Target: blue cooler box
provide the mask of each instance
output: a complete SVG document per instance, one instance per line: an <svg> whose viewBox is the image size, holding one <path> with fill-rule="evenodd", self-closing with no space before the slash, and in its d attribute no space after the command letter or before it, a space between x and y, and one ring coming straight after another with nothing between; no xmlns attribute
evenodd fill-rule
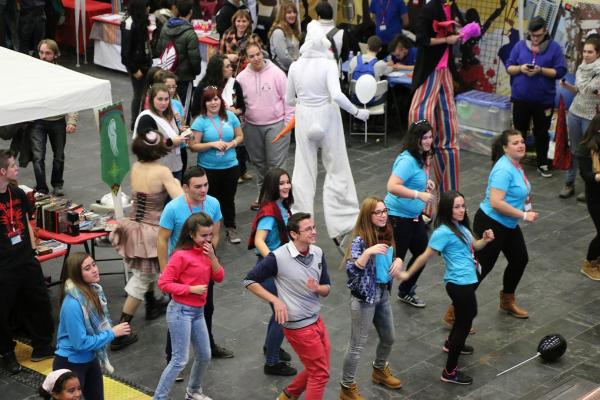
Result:
<svg viewBox="0 0 600 400"><path fill-rule="evenodd" d="M502 96L495 94L473 90L457 96L455 99L459 125L474 128L497 132L501 132L511 127L512 112L511 111L511 103L509 97Z"/></svg>

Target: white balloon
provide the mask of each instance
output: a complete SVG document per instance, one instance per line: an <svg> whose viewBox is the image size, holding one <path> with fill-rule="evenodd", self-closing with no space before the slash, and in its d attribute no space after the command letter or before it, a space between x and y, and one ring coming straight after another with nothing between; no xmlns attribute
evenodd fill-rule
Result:
<svg viewBox="0 0 600 400"><path fill-rule="evenodd" d="M355 85L355 94L358 99L362 104L366 104L372 100L376 93L377 83L373 75L365 74L360 76Z"/></svg>

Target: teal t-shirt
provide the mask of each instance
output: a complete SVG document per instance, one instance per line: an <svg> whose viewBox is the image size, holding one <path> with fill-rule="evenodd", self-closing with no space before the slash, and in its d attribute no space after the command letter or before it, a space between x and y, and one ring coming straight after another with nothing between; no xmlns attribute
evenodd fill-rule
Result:
<svg viewBox="0 0 600 400"><path fill-rule="evenodd" d="M424 169L419 164L415 158L406 150L397 157L393 165L392 174L403 180L405 187L421 192L426 190L427 180L427 176ZM384 200L385 204L388 209L389 215L406 218L414 218L420 215L425 207L425 203L419 199L406 198L396 196L388 192Z"/></svg>
<svg viewBox="0 0 600 400"><path fill-rule="evenodd" d="M504 200L513 207L523 211L528 197L531 190L531 186L525 176L523 169L515 166L508 156L504 155L495 163L489 176L488 183L484 200L480 204L480 208L486 215L505 226L509 228L515 228L519 222L519 218L512 217L504 215L493 209L490 203L490 194L491 188L502 190L505 194Z"/></svg>
<svg viewBox="0 0 600 400"><path fill-rule="evenodd" d="M458 225L459 229L464 233L468 240L468 244L464 242L458 237L445 225L441 225L431 235L428 246L441 253L446 263L446 267L444 277L444 283L450 282L459 285L468 285L478 282L476 271L476 267L470 243L473 243L473 238L469 231L462 226Z"/></svg>
<svg viewBox="0 0 600 400"><path fill-rule="evenodd" d="M273 251L280 247L282 243L281 242L276 220L275 217L269 216L265 216L258 221L257 226L257 230L262 230L269 231L265 239L265 243L270 251ZM289 219L288 212L280 201L276 201L284 223L286 226ZM256 250L256 254L259 254L258 250Z"/></svg>
<svg viewBox="0 0 600 400"><path fill-rule="evenodd" d="M379 254L375 255L375 262L376 282L384 284L389 282L391 279L389 272L389 270L393 261L394 247L390 246L386 254Z"/></svg>
<svg viewBox="0 0 600 400"><path fill-rule="evenodd" d="M169 241L169 256L175 247L183 226L188 217L192 214L188 205L184 194L168 202L161 215L159 223L161 227L172 231ZM199 207L193 207L192 210L194 213L203 212L210 216L214 223L219 222L222 218L221 210L219 201L214 197L207 195L203 204Z"/></svg>
<svg viewBox="0 0 600 400"><path fill-rule="evenodd" d="M206 143L219 141L221 136L223 141L228 142L234 139L234 129L240 126L240 121L232 112L226 111L228 120L224 121L217 116L210 117L202 115L197 117L192 124L191 129L202 133L201 143ZM196 164L206 169L227 169L238 165L238 162L235 148L231 148L222 153L215 148L211 148L206 151L198 153Z"/></svg>

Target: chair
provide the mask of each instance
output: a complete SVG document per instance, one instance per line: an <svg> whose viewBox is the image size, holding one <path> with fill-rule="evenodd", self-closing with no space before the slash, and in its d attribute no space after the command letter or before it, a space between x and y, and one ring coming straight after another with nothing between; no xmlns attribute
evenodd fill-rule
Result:
<svg viewBox="0 0 600 400"><path fill-rule="evenodd" d="M367 134L363 131L360 132L352 130L352 122L354 118L350 113L349 115L349 135L350 139L353 135L372 136L384 136L384 146L387 146L387 100L388 82L385 80L381 80L377 82L375 94L373 98L375 101L382 100L381 103L371 106L366 106L371 116L380 115L384 115L384 128L383 132L369 132L368 125L368 121L365 122ZM354 94L356 81L351 79L349 93L351 99ZM365 106L356 105L361 109Z"/></svg>

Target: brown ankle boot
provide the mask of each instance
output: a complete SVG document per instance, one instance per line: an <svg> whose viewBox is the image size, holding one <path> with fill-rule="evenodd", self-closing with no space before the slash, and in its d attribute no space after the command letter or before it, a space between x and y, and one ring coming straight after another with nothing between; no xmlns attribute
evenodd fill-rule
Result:
<svg viewBox="0 0 600 400"><path fill-rule="evenodd" d="M354 383L348 386L341 384L340 385L341 388L340 393L340 400L365 400L365 398L364 397L360 395L358 387L356 383Z"/></svg>
<svg viewBox="0 0 600 400"><path fill-rule="evenodd" d="M375 368L373 365L372 381L377 384L381 384L391 389L397 389L401 388L402 384L400 380L392 374L391 369L390 371L389 363L386 363L385 367L382 369Z"/></svg>
<svg viewBox="0 0 600 400"><path fill-rule="evenodd" d="M515 297L514 293L508 294L500 290L500 309L517 318L525 319L529 317L528 312L525 310L517 306L515 301Z"/></svg>
<svg viewBox="0 0 600 400"><path fill-rule="evenodd" d="M445 328L449 330L452 329L455 319L454 307L451 303L448 307L446 312L443 318L443 323Z"/></svg>
<svg viewBox="0 0 600 400"><path fill-rule="evenodd" d="M585 260L580 271L586 276L590 279L597 281L600 281L600 259L591 262L587 260Z"/></svg>

